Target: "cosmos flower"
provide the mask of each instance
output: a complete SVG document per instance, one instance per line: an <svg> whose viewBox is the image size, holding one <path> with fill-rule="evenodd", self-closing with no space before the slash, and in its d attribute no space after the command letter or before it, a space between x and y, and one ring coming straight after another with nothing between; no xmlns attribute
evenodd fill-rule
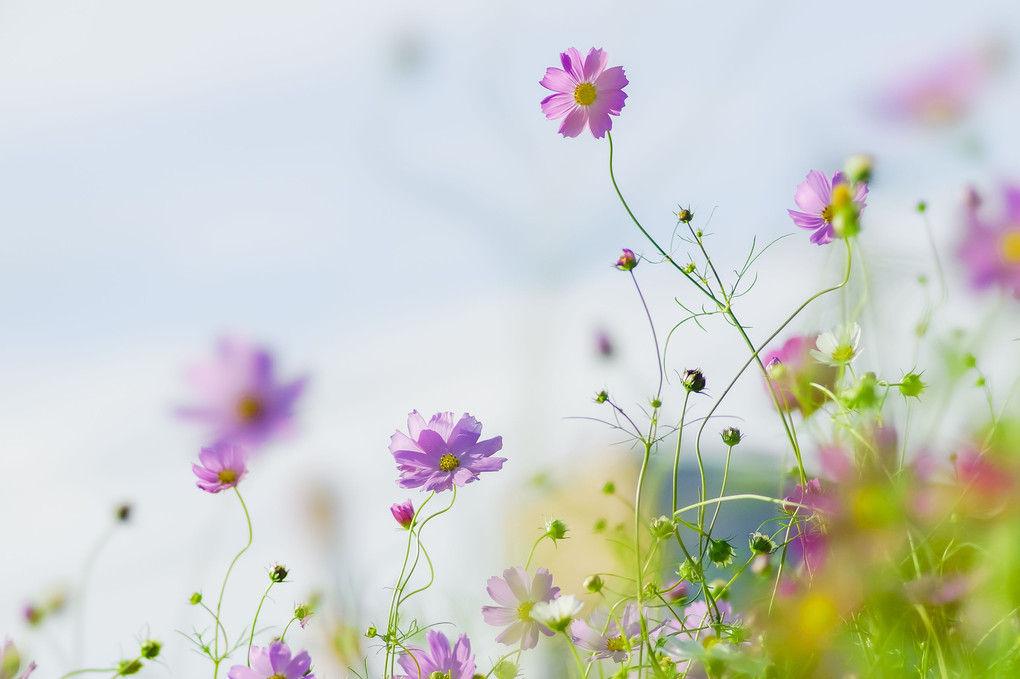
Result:
<svg viewBox="0 0 1020 679"><path fill-rule="evenodd" d="M627 97L622 88L629 84L622 67L617 66L607 69L608 55L600 49L592 48L583 61L577 49L571 48L560 55L563 69L550 67L540 82L542 86L555 92L542 100L541 109L548 119L557 119L566 116L558 131L565 137L577 137L587 125L594 138L602 138L612 127L611 115L619 116Z"/></svg>
<svg viewBox="0 0 1020 679"><path fill-rule="evenodd" d="M291 651L285 643L278 641L274 641L266 648L252 646L249 655L250 668L243 665L236 665L231 668L228 674L228 679L314 679L314 674L306 674L309 670L311 662L308 653L303 650L292 658Z"/></svg>
<svg viewBox="0 0 1020 679"><path fill-rule="evenodd" d="M857 322L837 327L835 331L820 334L816 341L816 349L811 350L811 356L820 362L833 366L846 365L855 359L860 353L859 345L861 330Z"/></svg>
<svg viewBox="0 0 1020 679"><path fill-rule="evenodd" d="M789 215L798 227L814 231L809 241L819 245L830 243L836 234L833 222L841 205L852 206L858 215L865 205L868 188L866 183L860 182L852 186L842 172L836 171L830 181L823 172L813 170L808 173L805 181L796 187L795 202L802 211L788 210Z"/></svg>
<svg viewBox="0 0 1020 679"><path fill-rule="evenodd" d="M573 595L564 595L547 602L536 602L530 611L532 619L545 625L555 631L565 631L582 609L584 604Z"/></svg>
<svg viewBox="0 0 1020 679"><path fill-rule="evenodd" d="M405 653L400 657L398 662L407 674L400 679L429 679L434 672L447 679L473 679L475 667L474 657L471 653L470 643L466 635L461 634L452 650L448 639L442 632L431 630L426 633L429 651L416 647L411 647L409 654Z"/></svg>
<svg viewBox="0 0 1020 679"><path fill-rule="evenodd" d="M918 123L934 127L946 125L960 119L974 103L989 79L997 64L995 49L971 48L947 54L937 60L911 72L898 76L878 98L878 113L891 120Z"/></svg>
<svg viewBox="0 0 1020 679"><path fill-rule="evenodd" d="M976 290L997 286L1020 299L1020 186L1010 185L1003 188L1004 215L995 219L982 218L979 214L980 200L972 191L966 207L964 240L957 250L957 254L968 270L971 283Z"/></svg>
<svg viewBox="0 0 1020 679"><path fill-rule="evenodd" d="M817 384L824 387L830 391L834 389L836 371L834 367L812 360L810 352L817 342L818 335L795 336L787 340L781 348L766 353L762 358L767 373L766 388L773 389L780 408L787 410L801 410L804 417L808 417L824 403L827 397L824 391L811 386Z"/></svg>
<svg viewBox="0 0 1020 679"><path fill-rule="evenodd" d="M589 663L598 659L612 658L617 663L625 662L632 647L637 644L641 635L641 624L637 605L632 603L627 605L619 623L615 620L609 619L603 611L597 611L591 616L590 624L582 620L575 620L571 625L571 632L577 647L593 652L587 659Z"/></svg>
<svg viewBox="0 0 1020 679"><path fill-rule="evenodd" d="M200 488L210 493L217 493L228 488L236 487L247 473L246 462L246 453L244 449L237 445L221 441L208 448L203 448L199 454L201 465L193 464L193 472L198 478L196 485Z"/></svg>
<svg viewBox="0 0 1020 679"><path fill-rule="evenodd" d="M496 637L496 641L508 645L512 645L519 641L522 651L533 648L538 644L539 632L551 637L554 632L541 623L534 620L531 615L532 608L539 602L549 602L559 596L559 588L552 585L553 578L547 569L539 568L530 583L526 571L519 567L510 567L503 572L503 578L491 577L487 583L487 591L490 597L501 606L486 606L482 608L483 619L490 625L507 627Z"/></svg>
<svg viewBox="0 0 1020 679"><path fill-rule="evenodd" d="M409 499L402 503L395 503L390 508L391 513L399 525L406 529L410 529L415 513L412 501Z"/></svg>
<svg viewBox="0 0 1020 679"><path fill-rule="evenodd" d="M453 485L462 486L478 479L480 473L500 470L507 458L491 457L502 448L502 440L499 436L479 442L482 424L466 413L455 423L453 412L436 413L427 424L417 410L408 415L408 436L398 430L392 435L389 447L401 473L397 483L403 488L421 488L425 491L449 491Z"/></svg>
<svg viewBox="0 0 1020 679"><path fill-rule="evenodd" d="M178 414L184 418L202 421L210 427L213 440L238 443L250 448L256 448L271 438L288 432L292 426L294 404L304 388L305 378L285 383L278 381L274 373L273 359L270 354L237 338L226 338L220 342L216 359L193 366L187 377L201 397L202 405L177 409Z"/></svg>

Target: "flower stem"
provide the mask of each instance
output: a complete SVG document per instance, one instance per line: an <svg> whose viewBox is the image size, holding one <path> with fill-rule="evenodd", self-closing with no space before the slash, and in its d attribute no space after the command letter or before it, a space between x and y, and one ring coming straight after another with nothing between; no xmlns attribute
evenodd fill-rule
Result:
<svg viewBox="0 0 1020 679"><path fill-rule="evenodd" d="M214 679L218 676L218 668L223 659L225 659L227 652L225 648L224 655L220 657L219 648L219 640L221 609L226 586L233 568L241 556L251 547L253 539L253 530L249 512L236 486L234 486L234 490L244 512L248 529L248 539L246 544L235 556L231 562L226 572L220 591L214 616L216 621L214 643Z"/></svg>

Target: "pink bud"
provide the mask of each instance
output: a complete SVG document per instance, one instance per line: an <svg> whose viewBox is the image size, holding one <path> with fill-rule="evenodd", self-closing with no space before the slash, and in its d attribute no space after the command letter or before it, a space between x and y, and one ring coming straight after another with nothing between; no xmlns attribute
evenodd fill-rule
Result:
<svg viewBox="0 0 1020 679"><path fill-rule="evenodd" d="M406 529L410 529L414 516L414 510L412 502L409 498L403 503L397 503L392 505L390 510L397 523Z"/></svg>

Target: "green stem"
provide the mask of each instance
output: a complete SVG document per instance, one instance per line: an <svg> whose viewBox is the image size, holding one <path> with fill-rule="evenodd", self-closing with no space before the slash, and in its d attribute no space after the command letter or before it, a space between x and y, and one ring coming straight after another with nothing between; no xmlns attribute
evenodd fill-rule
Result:
<svg viewBox="0 0 1020 679"><path fill-rule="evenodd" d="M262 607L271 589L276 583L272 580L264 593L257 608L251 629L247 655L247 666L250 667L250 654L259 615Z"/></svg>
<svg viewBox="0 0 1020 679"><path fill-rule="evenodd" d="M234 490L244 512L248 529L248 540L246 544L235 556L231 562L226 572L220 591L214 618L218 624L215 625L214 650L214 679L218 676L218 668L223 659L226 657L226 648L223 657L220 656L218 644L219 640L221 609L226 586L233 568L241 556L251 547L253 539L253 530L249 512L236 486L234 486Z"/></svg>
<svg viewBox="0 0 1020 679"><path fill-rule="evenodd" d="M682 435L688 402L690 395L690 391L686 391L682 410L681 417L677 431L677 440L674 459L673 470L672 495L672 512L675 516L678 506L678 496L679 468L681 449Z"/></svg>

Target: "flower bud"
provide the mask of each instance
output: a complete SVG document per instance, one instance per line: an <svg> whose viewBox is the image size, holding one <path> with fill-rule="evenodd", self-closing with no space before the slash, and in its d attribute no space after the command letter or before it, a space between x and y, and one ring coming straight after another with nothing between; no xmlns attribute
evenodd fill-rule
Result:
<svg viewBox="0 0 1020 679"><path fill-rule="evenodd" d="M556 519L549 519L545 525L545 535L551 538L554 542L559 539L565 539L566 534L569 529L567 525L562 520Z"/></svg>
<svg viewBox="0 0 1020 679"><path fill-rule="evenodd" d="M196 605L202 602L202 593L195 592L190 596L189 603L192 605Z"/></svg>
<svg viewBox="0 0 1020 679"><path fill-rule="evenodd" d="M654 408L660 408L662 404L661 400L657 398L653 398L650 402L651 407Z"/></svg>
<svg viewBox="0 0 1020 679"><path fill-rule="evenodd" d="M704 581L704 574L702 565L692 557L683 561L678 564L677 574L682 581L688 581L694 583L699 583Z"/></svg>
<svg viewBox="0 0 1020 679"><path fill-rule="evenodd" d="M674 534L677 529L677 523L669 517L665 516L661 516L652 520L650 526L650 530L653 535L658 538L663 539L667 538Z"/></svg>
<svg viewBox="0 0 1020 679"><path fill-rule="evenodd" d="M920 379L920 375L913 373L909 373L902 378L899 386L899 390L902 395L906 397L918 397L927 385Z"/></svg>
<svg viewBox="0 0 1020 679"><path fill-rule="evenodd" d="M150 639L142 643L140 653L141 656L147 659L153 659L159 656L161 649L161 642Z"/></svg>
<svg viewBox="0 0 1020 679"><path fill-rule="evenodd" d="M845 165L845 173L852 183L864 182L866 183L870 181L872 176L874 160L870 155L864 154L856 154L848 159Z"/></svg>
<svg viewBox="0 0 1020 679"><path fill-rule="evenodd" d="M688 369L683 372L682 377L682 384L688 392L700 393L706 387L706 379L700 369Z"/></svg>
<svg viewBox="0 0 1020 679"><path fill-rule="evenodd" d="M493 668L493 673L496 679L513 679L518 676L519 669L518 665L505 658L498 661Z"/></svg>
<svg viewBox="0 0 1020 679"><path fill-rule="evenodd" d="M605 403L609 397L607 390L600 390L596 395L594 401L599 404Z"/></svg>
<svg viewBox="0 0 1020 679"><path fill-rule="evenodd" d="M396 503L391 506L390 509L392 515L399 525L405 529L410 529L413 521L415 512L413 507L412 500L409 499L402 503Z"/></svg>
<svg viewBox="0 0 1020 679"><path fill-rule="evenodd" d="M634 252L632 250L624 248L621 255L616 263L616 268L617 268L623 271L629 271L633 269L637 266L638 262Z"/></svg>
<svg viewBox="0 0 1020 679"><path fill-rule="evenodd" d="M717 566L725 566L731 563L736 552L727 540L722 540L710 539L708 554L711 561Z"/></svg>
<svg viewBox="0 0 1020 679"><path fill-rule="evenodd" d="M118 670L115 676L126 676L135 674L142 669L142 662L137 659L129 661L119 661Z"/></svg>
<svg viewBox="0 0 1020 679"><path fill-rule="evenodd" d="M608 495L613 495L615 492L615 483L612 481L607 481L604 485L602 489L602 493Z"/></svg>
<svg viewBox="0 0 1020 679"><path fill-rule="evenodd" d="M721 433L721 437L724 444L730 447L732 447L740 443L743 438L739 429L734 427L726 427Z"/></svg>
<svg viewBox="0 0 1020 679"><path fill-rule="evenodd" d="M681 208L676 214L678 221L682 223L690 223L694 216L692 211L688 208Z"/></svg>
<svg viewBox="0 0 1020 679"><path fill-rule="evenodd" d="M115 517L118 522L125 523L129 521L132 508L131 503L123 503L115 509Z"/></svg>
<svg viewBox="0 0 1020 679"><path fill-rule="evenodd" d="M597 573L589 576L583 581L583 585L587 591L594 593L600 592L604 586L604 581Z"/></svg>
<svg viewBox="0 0 1020 679"><path fill-rule="evenodd" d="M677 602L685 600L688 595L688 588L687 583L683 580L677 580L668 584L664 590L660 590L666 600L672 602Z"/></svg>
<svg viewBox="0 0 1020 679"><path fill-rule="evenodd" d="M373 625L368 627L365 633L365 637L370 638L374 638L378 636L377 628Z"/></svg>
<svg viewBox="0 0 1020 679"><path fill-rule="evenodd" d="M289 573L285 566L278 563L272 566L269 571L269 577L273 583L280 583L286 580Z"/></svg>
<svg viewBox="0 0 1020 679"><path fill-rule="evenodd" d="M694 273L696 270L696 265L692 262L690 262L683 267L683 272L689 275Z"/></svg>
<svg viewBox="0 0 1020 679"><path fill-rule="evenodd" d="M769 554L775 550L776 546L773 540L768 536L759 532L755 532L749 536L749 544L751 551L758 555L763 554Z"/></svg>

